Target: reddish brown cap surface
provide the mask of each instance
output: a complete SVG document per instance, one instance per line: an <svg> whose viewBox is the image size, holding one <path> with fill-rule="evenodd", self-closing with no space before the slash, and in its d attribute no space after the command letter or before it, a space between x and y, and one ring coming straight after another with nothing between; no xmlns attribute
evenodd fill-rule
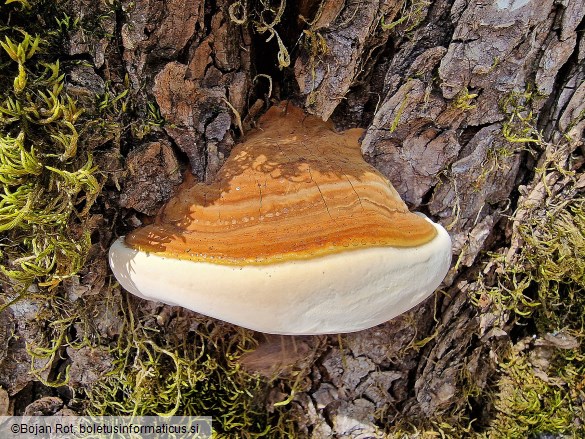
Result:
<svg viewBox="0 0 585 439"><path fill-rule="evenodd" d="M410 212L386 178L362 159L359 142L362 130L354 129L339 133L334 131L332 125L305 113L289 104L272 107L261 119L258 129L246 136L245 141L236 146L211 185L195 182L193 177L188 177L176 194L160 212L153 224L138 229L126 237L126 244L134 248L175 258L237 265L269 263L292 259L303 259L352 249L383 246L414 247L431 241L437 232L429 222Z"/></svg>

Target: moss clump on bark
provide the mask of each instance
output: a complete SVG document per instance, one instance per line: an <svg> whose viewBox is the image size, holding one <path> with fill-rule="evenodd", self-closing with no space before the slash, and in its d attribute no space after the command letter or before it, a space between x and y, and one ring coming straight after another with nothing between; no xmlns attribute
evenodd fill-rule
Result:
<svg viewBox="0 0 585 439"><path fill-rule="evenodd" d="M511 347L509 352L499 364L500 374L496 392L491 396L495 409L495 415L484 436L491 438L501 437L520 438L539 433L583 434L583 421L585 417L585 350L583 343L585 336L585 201L581 198L568 198L562 193L547 200L545 204L533 209L530 216L519 226L518 231L524 242L514 264L507 267L499 288L487 291L491 299L502 312L511 312L524 321L529 316L535 327L532 339L520 341Z"/></svg>
<svg viewBox="0 0 585 439"><path fill-rule="evenodd" d="M585 432L585 273L585 201L575 193L563 192L550 197L538 205L534 205L517 230L523 242L513 263L506 263L504 253L493 254L490 263L498 267L497 285L492 287L486 285L480 276L474 299L479 306L500 318L496 328L531 328L533 332L514 342L508 341L502 349L492 351L498 368L493 385L485 388L479 388L470 383L462 398L485 401L481 410L482 422L467 413L454 413L448 417L428 420L425 426L400 424L390 429L391 437L401 438L470 437L491 439L510 438L522 439L540 434L561 434L567 437L582 437Z"/></svg>
<svg viewBox="0 0 585 439"><path fill-rule="evenodd" d="M580 437L584 429L580 423L583 415L583 362L585 358L579 348L566 351L558 349L550 360L551 364L546 372L537 367L533 352L528 351L518 352L518 346L515 346L508 358L500 364L501 375L497 384L499 391L492 396L496 414L482 437L491 438L524 438L539 434L569 434L573 437Z"/></svg>
<svg viewBox="0 0 585 439"><path fill-rule="evenodd" d="M9 280L16 294L25 292L33 283L52 288L81 269L90 245L90 238L85 222L100 189L90 152L85 149L79 128L86 122L83 109L64 91L64 77L56 53L59 31L49 25L45 29L35 18L42 11L47 18L56 12L55 4L40 2L5 4L0 7L0 45L0 152L0 230L5 235L0 245L0 273Z"/></svg>
<svg viewBox="0 0 585 439"><path fill-rule="evenodd" d="M256 438L295 437L293 420L285 416L286 404L274 405L270 411L266 407L266 384L256 375L250 375L241 368L239 360L242 355L254 348L257 344L253 337L253 332L204 317L174 317L179 321L190 326L178 334L167 328L158 330L149 325L148 316L140 319L131 312L131 305L127 304L125 308L124 327L116 346L108 350L113 359L113 369L88 392L87 412L92 415L114 415L125 416L162 415L213 416L214 437L245 437Z"/></svg>
<svg viewBox="0 0 585 439"><path fill-rule="evenodd" d="M470 282L469 297L478 309L480 323L478 331L484 354L495 369L485 386L478 387L473 377L462 371L460 404L470 409L407 426L400 424L390 430L397 437L430 437L525 438L543 434L558 434L581 437L585 434L585 202L583 195L583 176L577 149L580 143L565 135L558 142L546 141L536 126L537 115L530 111L531 103L540 96L528 90L511 94L501 101L501 109L506 118L502 125L503 137L519 147L511 151L496 149L497 156L524 152L540 157L530 183L519 191L516 210L507 224L510 231L502 246L492 253L485 255L485 263L476 279ZM498 156L492 159L497 164Z"/></svg>
<svg viewBox="0 0 585 439"><path fill-rule="evenodd" d="M52 0L20 1L1 1L0 6L0 229L2 236L0 243L0 312L9 312L12 306L36 310L27 322L19 322L20 326L30 328L30 338L26 336L26 350L30 358L32 376L46 385L57 387L67 382L68 367L55 371L55 365L61 361L66 347L80 347L88 342L86 335L74 336L73 325L87 326L87 321L80 323L84 314L82 303L75 303L63 298L62 282L82 270L91 246L91 217L90 212L101 190L100 173L93 160L90 143L100 144L90 127L99 116L91 102L80 104L68 93L63 69L60 61L71 20L63 11L60 4Z"/></svg>
<svg viewBox="0 0 585 439"><path fill-rule="evenodd" d="M507 351L496 358L499 376L493 389L484 393L487 401L491 401L490 422L483 427L482 437L493 438L505 437L522 438L541 433L568 434L578 437L584 433L585 408L585 345L585 204L580 176L573 168L572 154L578 144L567 136L562 136L558 143L546 142L535 126L535 117L527 108L534 97L531 92L513 94L503 102L503 110L509 117L502 127L507 140L521 144L541 153L540 163L535 169L533 181L521 194L517 211L511 219L512 228L511 245L492 255L485 273L493 280L489 283L480 275L474 298L482 310L491 312L498 320L496 326L510 331L511 327L524 334L524 338L509 342Z"/></svg>

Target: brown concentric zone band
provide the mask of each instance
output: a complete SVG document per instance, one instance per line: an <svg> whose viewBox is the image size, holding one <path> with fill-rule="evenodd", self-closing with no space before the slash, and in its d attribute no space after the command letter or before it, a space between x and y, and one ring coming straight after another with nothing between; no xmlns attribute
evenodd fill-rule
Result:
<svg viewBox="0 0 585 439"><path fill-rule="evenodd" d="M431 223L409 211L392 186L381 174L362 159L359 142L362 130L354 129L339 133L334 131L332 125L312 116L306 116L300 109L283 104L272 108L261 118L258 129L248 135L245 141L236 146L211 185L197 182L189 175L171 200L161 210L153 224L137 229L126 237L126 244L140 250L174 258L234 265L265 264L295 259L306 259L344 251L382 246L415 247L431 241L437 233Z"/></svg>

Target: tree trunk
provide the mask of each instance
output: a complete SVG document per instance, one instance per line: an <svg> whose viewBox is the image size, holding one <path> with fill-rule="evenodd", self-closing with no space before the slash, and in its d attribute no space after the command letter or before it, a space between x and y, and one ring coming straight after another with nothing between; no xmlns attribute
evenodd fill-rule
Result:
<svg viewBox="0 0 585 439"><path fill-rule="evenodd" d="M289 100L340 128L363 127L362 151L366 160L386 175L411 209L423 212L446 227L453 241L453 265L437 294L407 313L378 327L352 334L291 340L253 335L261 346L241 362L251 370L262 374L261 403L271 414L267 422L282 432L283 419L293 420L296 437L382 437L384 432L441 431L453 437L482 432L500 438L493 426L502 411L503 362L523 352L517 345L528 335L536 335L530 348L555 328L544 328L535 320L538 278L524 277L530 285L520 291L524 301L510 298L515 280L508 270L526 263L527 225L536 233L535 212L559 212L549 206L582 200L585 97L585 0L554 1L502 0L488 2L395 0L267 2L247 1L123 0L112 8L105 3L73 0L68 8L82 23L100 15L97 32L81 27L70 31L69 54L92 63L93 69L72 68L68 87L129 88L135 112L121 117L127 126L94 153L108 177L94 215L100 215L88 266L64 286L69 301L82 297L93 312L91 329L78 324L76 331L97 333L102 339L80 349L68 347L61 352L70 368L71 387L90 390L115 355L102 349L128 329L120 321L130 308L136 321L157 329L159 336L170 337L170 327L186 331L199 317L178 308L143 303L112 285L106 266L106 250L114 236L121 235L155 213L182 179L180 170L187 167L198 179L210 183L234 146L272 102ZM28 361L21 342L12 342L8 357L18 359L1 381L14 400L36 398L22 391L35 378L18 367ZM15 319L13 310L10 324L27 340L34 339ZM65 363L53 361L45 376L52 380ZM228 338L241 333L233 326L216 323ZM102 309L104 293L113 298L115 313ZM59 395L66 402L75 400L66 390ZM539 433L526 428L521 434ZM557 341L548 347L560 350Z"/></svg>

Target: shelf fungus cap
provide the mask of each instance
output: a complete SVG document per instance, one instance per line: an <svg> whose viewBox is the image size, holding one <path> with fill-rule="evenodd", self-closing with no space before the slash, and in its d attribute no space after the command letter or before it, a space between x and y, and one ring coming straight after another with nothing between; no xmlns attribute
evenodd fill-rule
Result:
<svg viewBox="0 0 585 439"><path fill-rule="evenodd" d="M380 324L408 310L429 296L439 285L449 269L451 258L451 242L446 230L423 216L411 213L389 182L362 159L359 142L362 129L352 129L338 134L331 125L290 105L282 104L270 109L260 120L259 127L235 147L213 183L208 185L187 177L174 196L160 211L153 224L142 227L115 242L110 249L110 264L116 277L124 288L137 296L187 308L203 314L261 332L281 334L316 334L353 332Z"/></svg>

